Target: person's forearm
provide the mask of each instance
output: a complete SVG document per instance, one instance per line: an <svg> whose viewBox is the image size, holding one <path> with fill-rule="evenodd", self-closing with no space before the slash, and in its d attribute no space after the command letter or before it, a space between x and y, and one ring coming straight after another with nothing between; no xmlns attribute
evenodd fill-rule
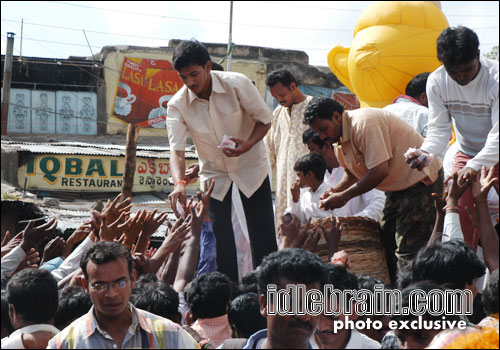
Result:
<svg viewBox="0 0 500 350"><path fill-rule="evenodd" d="M271 123L267 124L262 124L264 123L257 122L251 134L247 140L252 146L252 147L256 144L261 140L262 140L267 133L271 127Z"/></svg>
<svg viewBox="0 0 500 350"><path fill-rule="evenodd" d="M183 254L179 260L179 265L176 276L175 281L173 285L174 289L178 292L183 292L185 287L194 277L198 263L200 251L200 235L193 234L192 236L186 243Z"/></svg>
<svg viewBox="0 0 500 350"><path fill-rule="evenodd" d="M446 105L442 99L440 86L434 80L430 79L427 86L427 94L429 110L429 114L427 134L423 143L420 148L422 150L437 155L441 153L445 148L451 134L452 126L452 122Z"/></svg>
<svg viewBox="0 0 500 350"><path fill-rule="evenodd" d="M344 200L349 200L356 197L361 195L375 188L381 183L382 183L389 173L388 163L387 161L371 169L358 181L344 191L342 192Z"/></svg>
<svg viewBox="0 0 500 350"><path fill-rule="evenodd" d="M444 228L444 225L445 213L437 213L435 223L432 234L431 235L427 244L427 246L428 246L437 241L441 241Z"/></svg>
<svg viewBox="0 0 500 350"><path fill-rule="evenodd" d="M150 265L154 273L156 274L160 268L166 261L170 254L171 253L172 253L167 243L169 243L165 239L160 247L151 259L151 265Z"/></svg>
<svg viewBox="0 0 500 350"><path fill-rule="evenodd" d="M26 252L22 248L18 246L12 250L6 255L1 259L1 277L2 279L10 277L16 269L26 256Z"/></svg>
<svg viewBox="0 0 500 350"><path fill-rule="evenodd" d="M171 151L170 160L171 171L174 182L184 180L185 176L185 152L183 151L179 151L173 150L175 151Z"/></svg>
<svg viewBox="0 0 500 350"><path fill-rule="evenodd" d="M164 264L162 273L161 277L162 281L171 285L173 285L175 281L176 273L177 275L178 266L180 255L180 246L178 249L168 256L167 260Z"/></svg>
<svg viewBox="0 0 500 350"><path fill-rule="evenodd" d="M345 168L345 172L342 178L332 189L336 192L341 192L346 190L352 186L357 182L357 179L346 169Z"/></svg>
<svg viewBox="0 0 500 350"><path fill-rule="evenodd" d="M338 248L340 240L329 240L328 243L328 251L329 249L328 256L328 261L330 261L332 257L338 250Z"/></svg>
<svg viewBox="0 0 500 350"><path fill-rule="evenodd" d="M83 240L83 241L65 260L59 267L59 268L51 272L54 277L59 281L79 267L80 260L84 253L93 243L92 239L93 235L92 234Z"/></svg>
<svg viewBox="0 0 500 350"><path fill-rule="evenodd" d="M484 199L475 201L479 225L479 237L483 251L484 259L485 263L490 271L491 272L499 268L499 239L495 229L491 223L491 220L486 199Z"/></svg>

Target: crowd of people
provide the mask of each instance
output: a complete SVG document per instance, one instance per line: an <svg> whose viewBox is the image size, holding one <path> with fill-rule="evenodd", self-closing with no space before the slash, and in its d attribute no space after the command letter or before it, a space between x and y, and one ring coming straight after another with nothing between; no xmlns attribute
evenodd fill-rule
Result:
<svg viewBox="0 0 500 350"><path fill-rule="evenodd" d="M56 234L57 219L37 225L32 221L20 232L3 236L1 254L2 310L2 348L288 348L292 349L461 348L497 348L499 339L498 132L498 63L480 56L477 34L465 27L445 28L437 40L437 55L443 65L434 72L419 74L408 83L406 92L387 107L348 110L329 97L304 95L291 71L283 69L270 73L265 82L279 106L272 113L251 81L244 74L216 70L206 48L197 41L183 41L174 49L173 64L184 85L168 103L167 121L174 186L168 201L178 220L169 223L166 212L134 210L131 199L119 195L100 210L92 209L86 221L65 240ZM356 274L346 251L338 250L343 234L338 217L362 217L380 223L380 239L385 252L390 279L383 281L373 276ZM306 295L294 306L308 309L319 302L310 295L324 291L319 312L284 311L295 296L284 293L301 285ZM196 146L200 165L186 169L184 158L188 133ZM399 312L395 309L412 307L417 293L434 296L421 301L419 312ZM165 223L167 227L163 242L154 249L150 239ZM271 165L277 170L277 183L274 207L269 176ZM201 190L189 200L185 186L198 178ZM318 257L318 244L323 237L328 244L327 262ZM448 301L450 291L463 299L451 299L451 311L438 313ZM345 298L336 304L330 285ZM370 293L374 298L357 299L357 292ZM448 149L452 126L456 140ZM376 305L385 307L383 312L373 312Z"/></svg>

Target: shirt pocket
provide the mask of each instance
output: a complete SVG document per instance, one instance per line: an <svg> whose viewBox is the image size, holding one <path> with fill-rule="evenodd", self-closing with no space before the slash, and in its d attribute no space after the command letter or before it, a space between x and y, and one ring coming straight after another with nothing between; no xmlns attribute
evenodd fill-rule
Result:
<svg viewBox="0 0 500 350"><path fill-rule="evenodd" d="M238 111L226 114L221 116L218 120L218 125L216 126L219 134L222 132L222 136L224 135L236 137L241 137L242 132L245 127L242 118L242 111L238 109Z"/></svg>

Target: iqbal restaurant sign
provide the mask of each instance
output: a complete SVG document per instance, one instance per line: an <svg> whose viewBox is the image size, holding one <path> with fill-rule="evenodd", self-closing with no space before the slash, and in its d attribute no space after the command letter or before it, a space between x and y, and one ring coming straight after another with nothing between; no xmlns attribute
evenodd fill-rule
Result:
<svg viewBox="0 0 500 350"><path fill-rule="evenodd" d="M37 189L71 191L112 192L121 192L125 160L123 157L76 155L43 154L30 157L25 164L18 168L18 181L22 185L27 178L26 189ZM137 157L133 188L133 192L159 192L164 189L172 190L167 178L171 177L169 159ZM188 164L197 163L197 159L186 160ZM198 188L198 182L192 184L193 188Z"/></svg>
<svg viewBox="0 0 500 350"><path fill-rule="evenodd" d="M122 67L114 102L113 115L122 120L129 123L136 123L142 127L165 128L166 112L167 103L171 98L183 85L177 73L170 62L162 60L145 59L125 57Z"/></svg>

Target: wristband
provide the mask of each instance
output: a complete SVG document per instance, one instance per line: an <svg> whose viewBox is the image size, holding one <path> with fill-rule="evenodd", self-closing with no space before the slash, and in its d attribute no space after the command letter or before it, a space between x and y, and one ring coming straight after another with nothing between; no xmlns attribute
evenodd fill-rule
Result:
<svg viewBox="0 0 500 350"><path fill-rule="evenodd" d="M459 206L455 205L447 205L442 209L445 210L449 210L447 209L453 210L457 210L457 211L459 210Z"/></svg>
<svg viewBox="0 0 500 350"><path fill-rule="evenodd" d="M180 183L184 184L185 185L188 183L184 180L180 180L176 182L175 181L174 187Z"/></svg>

